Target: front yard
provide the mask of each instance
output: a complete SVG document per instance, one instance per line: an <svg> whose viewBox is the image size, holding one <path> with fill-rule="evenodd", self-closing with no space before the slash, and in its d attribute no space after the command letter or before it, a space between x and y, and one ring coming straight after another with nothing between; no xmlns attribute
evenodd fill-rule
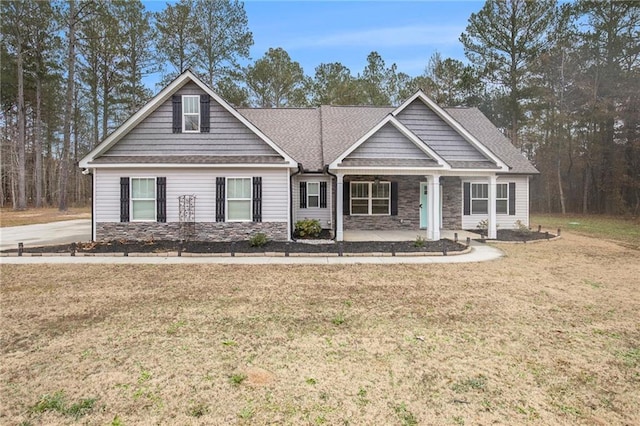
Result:
<svg viewBox="0 0 640 426"><path fill-rule="evenodd" d="M563 231L563 238L549 243L500 245L507 257L485 264L306 266L226 266L204 265L172 266L2 265L0 334L2 351L0 424L66 424L76 422L95 425L170 424L452 424L531 423L640 424L640 250Z"/></svg>

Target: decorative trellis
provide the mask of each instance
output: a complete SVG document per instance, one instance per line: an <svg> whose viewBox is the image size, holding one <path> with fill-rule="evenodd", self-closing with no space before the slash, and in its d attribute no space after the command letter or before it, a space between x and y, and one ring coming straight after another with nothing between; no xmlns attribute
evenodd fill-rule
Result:
<svg viewBox="0 0 640 426"><path fill-rule="evenodd" d="M182 195L178 197L179 203L179 212L180 234L181 240L188 240L195 235L195 209L196 195Z"/></svg>

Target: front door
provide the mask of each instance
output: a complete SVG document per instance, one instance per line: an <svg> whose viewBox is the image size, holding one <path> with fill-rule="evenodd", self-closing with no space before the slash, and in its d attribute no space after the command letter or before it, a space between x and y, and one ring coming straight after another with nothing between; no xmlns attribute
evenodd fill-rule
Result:
<svg viewBox="0 0 640 426"><path fill-rule="evenodd" d="M427 229L428 217L428 182L420 182L420 202L419 206L420 210L420 229Z"/></svg>

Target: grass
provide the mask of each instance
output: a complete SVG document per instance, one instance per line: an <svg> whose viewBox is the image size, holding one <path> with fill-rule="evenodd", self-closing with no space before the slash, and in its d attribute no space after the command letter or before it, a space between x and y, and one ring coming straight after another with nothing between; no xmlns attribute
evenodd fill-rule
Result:
<svg viewBox="0 0 640 426"><path fill-rule="evenodd" d="M46 208L32 208L22 211L15 211L9 208L2 208L0 211L0 227L6 227L45 223L68 220L79 219L90 219L90 207L80 208L70 208L65 212L60 212L57 208L51 207Z"/></svg>
<svg viewBox="0 0 640 426"><path fill-rule="evenodd" d="M0 395L3 424L70 424L79 412L81 424L393 424L640 424L639 392L640 374L640 272L639 251L616 243L567 232L558 241L500 246L507 255L498 261L476 264L307 266L170 265L3 265L0 286ZM347 320L338 326L333 321L342 311Z"/></svg>
<svg viewBox="0 0 640 426"><path fill-rule="evenodd" d="M557 214L552 215L548 214L531 215L530 221L531 227L537 229L537 225L542 225L544 229L554 231L560 228L562 232L567 231L577 234L599 238L609 239L628 244L635 247L640 247L640 218L629 218L613 216L597 215L583 215L569 214L564 216Z"/></svg>

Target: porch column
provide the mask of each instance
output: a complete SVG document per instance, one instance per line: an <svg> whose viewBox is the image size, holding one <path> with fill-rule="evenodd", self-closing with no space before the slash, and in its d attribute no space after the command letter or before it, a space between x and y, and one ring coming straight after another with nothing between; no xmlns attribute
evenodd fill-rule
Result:
<svg viewBox="0 0 640 426"><path fill-rule="evenodd" d="M489 197L488 206L488 239L497 239L496 208L496 189L497 177L493 175L489 177L488 192L488 199Z"/></svg>
<svg viewBox="0 0 640 426"><path fill-rule="evenodd" d="M434 241L440 240L440 226L441 222L440 213L440 175L436 174L428 177L428 227L427 238Z"/></svg>
<svg viewBox="0 0 640 426"><path fill-rule="evenodd" d="M344 200L343 195L344 188L343 181L344 174L337 172L336 191L336 233L335 237L336 241L343 241L343 210L344 212L343 204Z"/></svg>

